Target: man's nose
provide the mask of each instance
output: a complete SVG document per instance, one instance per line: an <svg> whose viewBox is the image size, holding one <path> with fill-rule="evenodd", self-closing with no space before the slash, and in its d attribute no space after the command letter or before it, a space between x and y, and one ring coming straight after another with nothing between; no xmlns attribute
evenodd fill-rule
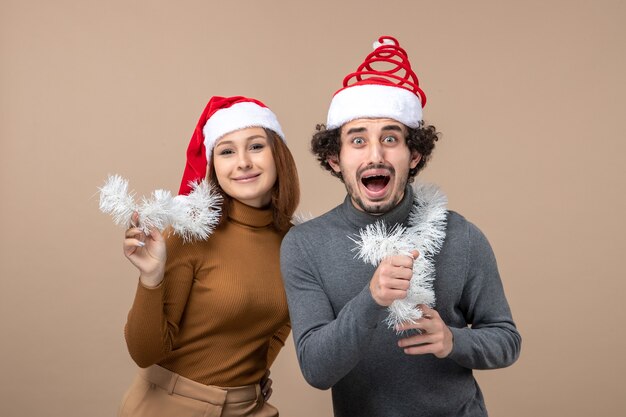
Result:
<svg viewBox="0 0 626 417"><path fill-rule="evenodd" d="M372 141L370 142L369 151L369 155L368 155L370 164L371 163L375 163L376 164L385 162L384 161L384 151L382 145L377 141Z"/></svg>

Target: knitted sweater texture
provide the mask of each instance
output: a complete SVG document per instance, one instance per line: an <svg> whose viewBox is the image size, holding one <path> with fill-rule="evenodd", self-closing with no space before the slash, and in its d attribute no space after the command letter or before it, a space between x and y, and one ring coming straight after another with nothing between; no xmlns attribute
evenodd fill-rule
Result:
<svg viewBox="0 0 626 417"><path fill-rule="evenodd" d="M297 355L305 379L312 385L321 389L331 388L335 417L486 416L487 412L481 391L472 373L472 369L490 369L508 366L517 360L522 340L513 321L490 245L479 229L457 213L447 212L446 236L440 252L434 257L436 309L453 334L455 347L446 359L439 359L432 355L407 355L397 346L398 334L383 323L388 313L373 300L368 284L376 268L355 257L353 238L369 224L381 219L388 225L407 225L407 218L413 203L413 190L408 186L403 200L391 211L381 216L375 216L356 210L348 196L342 205L319 217L292 228L283 241L281 251L281 265L287 293Z"/></svg>
<svg viewBox="0 0 626 417"><path fill-rule="evenodd" d="M290 331L287 305L279 267L279 248L283 235L273 227L271 210L253 208L233 200L228 219L215 230L208 240L186 243L171 233L167 238L167 260L164 280L157 288L148 288L139 283L133 305L129 313L125 331L127 345L132 358L141 368L156 364L183 376L204 384L231 387L258 383L264 373L272 364Z"/></svg>

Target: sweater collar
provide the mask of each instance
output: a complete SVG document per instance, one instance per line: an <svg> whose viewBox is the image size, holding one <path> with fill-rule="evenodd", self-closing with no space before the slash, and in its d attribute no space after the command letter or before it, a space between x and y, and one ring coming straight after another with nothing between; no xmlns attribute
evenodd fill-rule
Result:
<svg viewBox="0 0 626 417"><path fill-rule="evenodd" d="M273 221L273 212L271 206L264 208L257 208L249 206L235 199L232 199L229 209L229 219L241 224L251 227L255 227L259 228L269 226Z"/></svg>
<svg viewBox="0 0 626 417"><path fill-rule="evenodd" d="M413 206L414 194L411 186L408 183L405 189L404 196L398 205L388 212L381 215L373 215L359 210L355 208L349 195L347 195L340 209L340 212L347 222L358 228L362 228L379 220L383 221L390 226L397 224L404 225Z"/></svg>

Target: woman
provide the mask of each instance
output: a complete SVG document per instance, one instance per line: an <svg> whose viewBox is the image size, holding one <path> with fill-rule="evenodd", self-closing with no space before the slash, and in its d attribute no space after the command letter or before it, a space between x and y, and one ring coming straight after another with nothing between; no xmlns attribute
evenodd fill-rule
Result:
<svg viewBox="0 0 626 417"><path fill-rule="evenodd" d="M164 238L156 229L147 236L136 226L126 230L124 254L140 271L139 284L125 329L126 340L131 357L142 368L123 401L119 416L278 416L277 410L265 401L270 392L269 369L290 331L287 306L279 266L279 247L299 200L299 185L294 161L284 141L284 136L275 115L260 101L243 97L212 97L202 115L187 150L187 164L179 194L189 194L194 183L205 178L214 183L223 198L221 223L207 240L188 242L171 233Z"/></svg>

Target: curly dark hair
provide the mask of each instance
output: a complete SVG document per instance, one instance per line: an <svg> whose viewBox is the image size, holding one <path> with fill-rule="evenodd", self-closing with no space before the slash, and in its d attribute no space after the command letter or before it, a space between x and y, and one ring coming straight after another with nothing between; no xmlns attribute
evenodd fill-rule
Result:
<svg viewBox="0 0 626 417"><path fill-rule="evenodd" d="M341 131L341 127L333 129L327 130L325 124L317 124L316 131L311 140L311 150L322 167L343 181L341 174L334 171L327 160L331 157L338 157L341 149L341 142L340 137ZM416 151L421 155L421 159L416 167L409 170L409 183L422 170L430 159L432 153L435 147L435 142L438 141L440 134L433 125L424 125L423 123L417 128L406 127L408 131L406 141L408 146L411 151Z"/></svg>

